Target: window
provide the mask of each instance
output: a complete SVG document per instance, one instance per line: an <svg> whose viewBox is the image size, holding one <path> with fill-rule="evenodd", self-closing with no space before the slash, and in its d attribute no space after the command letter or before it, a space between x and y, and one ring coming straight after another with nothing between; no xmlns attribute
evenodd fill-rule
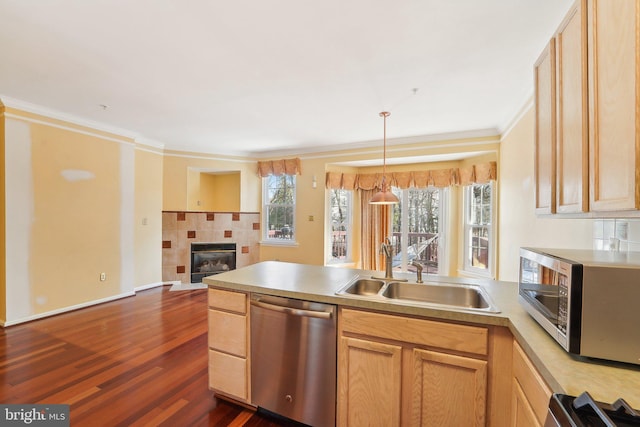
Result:
<svg viewBox="0 0 640 427"><path fill-rule="evenodd" d="M425 273L438 273L440 264L442 260L438 252L438 248L443 242L441 231L445 207L443 201L445 190L436 188L418 189L413 188L402 190L395 188L391 189L400 200L400 204L394 205L392 213L392 234L395 253L393 264L394 270L405 271L413 271L417 269L410 264L415 261L422 265Z"/></svg>
<svg viewBox="0 0 640 427"><path fill-rule="evenodd" d="M295 240L295 186L296 182L295 175L284 175L278 176L270 175L263 178L263 210L264 232L263 239L272 242L291 242Z"/></svg>
<svg viewBox="0 0 640 427"><path fill-rule="evenodd" d="M465 250L464 267L465 271L488 277L493 277L493 250L494 246L493 239L493 183L486 184L476 184L465 187Z"/></svg>
<svg viewBox="0 0 640 427"><path fill-rule="evenodd" d="M331 189L329 192L329 214L330 226L328 227L330 234L328 241L329 243L329 253L327 258L329 263L343 263L351 261L352 241L351 242L352 230L352 199L353 191L341 189Z"/></svg>

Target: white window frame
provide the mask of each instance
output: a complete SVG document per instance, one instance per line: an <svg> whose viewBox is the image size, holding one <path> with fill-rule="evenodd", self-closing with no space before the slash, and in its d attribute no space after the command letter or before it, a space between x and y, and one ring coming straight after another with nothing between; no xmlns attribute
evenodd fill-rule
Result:
<svg viewBox="0 0 640 427"><path fill-rule="evenodd" d="M463 239L462 260L463 274L480 277L494 279L495 275L496 241L496 204L497 198L495 181L490 181L489 184L491 188L491 199L489 203L490 211L490 216L489 223L480 225L486 227L488 236L487 267L486 269L471 266L470 251L472 243L471 232L471 228L480 226L477 224L471 224L471 210L473 206L473 187L487 184L472 184L464 187L463 198L463 204L464 208L463 217Z"/></svg>
<svg viewBox="0 0 640 427"><path fill-rule="evenodd" d="M355 234L353 233L354 191L341 189L340 191L346 192L347 196L347 209L348 211L346 215L347 219L345 223L346 243L347 241L345 258L342 260L334 259L332 252L332 233L333 229L332 220L332 196L331 192L335 189L327 189L327 203L326 201L327 210L326 216L327 220L327 235L326 239L327 243L326 248L326 265L341 265L353 263L353 239Z"/></svg>
<svg viewBox="0 0 640 427"><path fill-rule="evenodd" d="M262 178L262 239L261 244L283 246L292 246L297 245L296 238L296 204L297 182L296 176L294 175L288 176L293 179L294 192L293 193L293 203L289 204L273 204L278 206L291 207L293 216L291 225L289 224L292 230L292 235L290 239L269 236L269 207L273 205L269 202L269 196L268 192L269 188L269 180L275 178L281 178L281 176L270 175Z"/></svg>

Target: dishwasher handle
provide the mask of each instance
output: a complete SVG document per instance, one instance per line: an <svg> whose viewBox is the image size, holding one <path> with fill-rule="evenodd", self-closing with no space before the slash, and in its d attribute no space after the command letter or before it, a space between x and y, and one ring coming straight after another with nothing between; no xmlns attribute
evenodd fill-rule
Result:
<svg viewBox="0 0 640 427"><path fill-rule="evenodd" d="M334 310L328 311L318 311L301 309L279 305L274 304L265 302L259 300L251 300L250 303L251 305L269 310L275 311L297 316L317 318L326 319L331 319Z"/></svg>

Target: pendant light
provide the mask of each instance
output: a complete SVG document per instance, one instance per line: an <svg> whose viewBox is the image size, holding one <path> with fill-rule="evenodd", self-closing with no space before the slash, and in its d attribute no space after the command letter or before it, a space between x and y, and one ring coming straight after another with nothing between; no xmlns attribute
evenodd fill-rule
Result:
<svg viewBox="0 0 640 427"><path fill-rule="evenodd" d="M383 117L384 127L383 150L383 169L382 186L381 191L377 192L369 201L370 204L386 205L395 204L399 203L399 199L392 193L387 185L386 176L386 120L390 113L385 111L378 114Z"/></svg>

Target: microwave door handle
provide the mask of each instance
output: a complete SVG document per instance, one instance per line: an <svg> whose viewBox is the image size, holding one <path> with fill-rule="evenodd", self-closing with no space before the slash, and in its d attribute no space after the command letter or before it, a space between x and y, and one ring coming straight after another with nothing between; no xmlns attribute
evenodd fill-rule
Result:
<svg viewBox="0 0 640 427"><path fill-rule="evenodd" d="M612 405L613 408L617 411L622 410L626 413L630 415L635 417L639 417L640 416L624 399L620 398L619 397Z"/></svg>
<svg viewBox="0 0 640 427"><path fill-rule="evenodd" d="M606 427L616 427L616 425L607 415L597 404L588 392L585 391L579 396L574 399L573 406L576 410L582 408L586 406L590 406L594 410Z"/></svg>

